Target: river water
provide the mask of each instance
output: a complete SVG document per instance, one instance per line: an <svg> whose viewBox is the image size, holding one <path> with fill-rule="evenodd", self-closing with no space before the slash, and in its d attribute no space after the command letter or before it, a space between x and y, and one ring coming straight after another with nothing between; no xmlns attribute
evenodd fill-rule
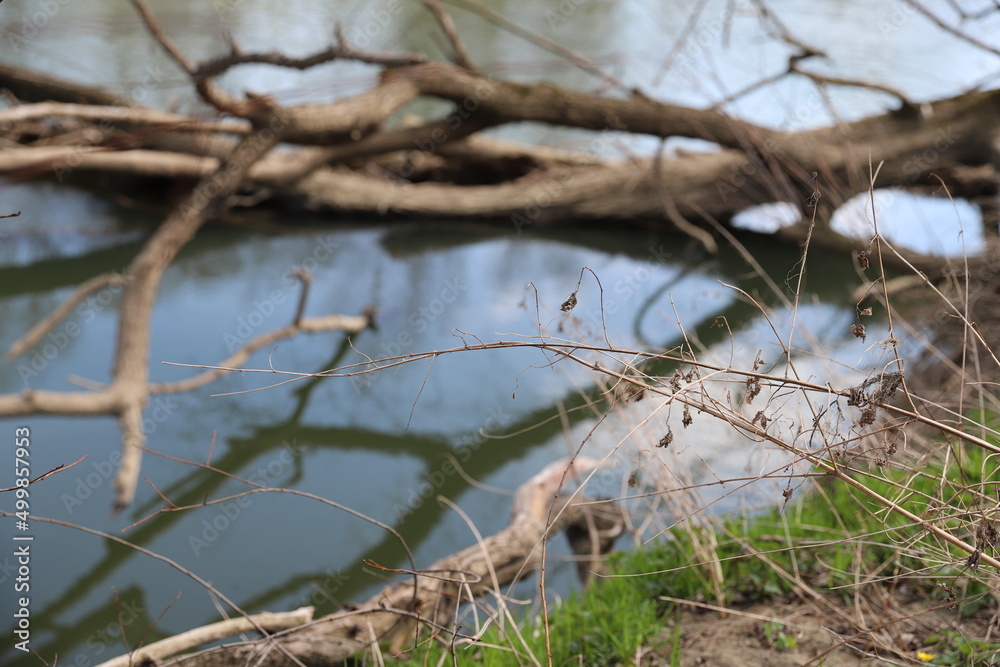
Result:
<svg viewBox="0 0 1000 667"><path fill-rule="evenodd" d="M507 525L511 491L541 468L578 447L595 425L595 377L530 349L448 354L362 378L301 381L269 388L276 376L241 372L190 393L154 397L145 416L148 447L168 458L146 455L136 503L116 518L109 515L120 434L113 418L36 417L3 421L3 429L31 426L33 476L86 456L75 468L32 487L31 514L113 534L167 558L203 577L249 612L315 604L323 614L374 593L383 580L360 562L367 557L387 567L408 567L400 546L387 532L323 503L290 494L259 495L142 521L167 504L190 505L248 490L244 484L184 462L203 462L260 484L314 493L393 526L404 536L420 567L475 542L465 518L435 500L440 495L458 504L483 536ZM211 225L186 247L163 280L152 324L152 380L181 380L195 371L164 363L214 365L245 339L291 321L300 289L287 275L301 266L314 274L307 314L378 312L377 328L351 338L332 333L299 337L254 355L248 368L312 372L373 358L460 346L474 335L485 341L547 335L640 349L672 349L687 340L703 357L747 368L756 354L775 362L780 348L761 312L727 284L759 296L781 332L791 323L781 302L734 248L708 259L685 237L624 227L547 230L451 223L414 225L279 214L253 218L251 231ZM755 9L747 2L594 2L498 2L491 8L586 56L628 85L673 102L704 105L782 68L789 51L759 29ZM213 600L199 584L161 561L71 527L34 522L31 567L32 648L60 664L95 664L122 652L117 614L129 642L146 641L218 619ZM0 344L5 349L85 279L126 266L163 213L107 199L98 179L89 190L48 181L3 183L2 209L24 213L0 226ZM891 84L918 100L935 99L989 79L996 62L934 28L902 4L785 1L769 4L798 38L828 51L818 70ZM5 60L120 92L144 103L197 109L187 83L150 42L126 2L4 5ZM222 52L224 29L246 49L283 49L298 56L325 45L338 22L359 46L444 53L445 43L417 2L266 3L253 0L152 3L167 29L194 59ZM651 398L618 411L588 438L584 454L603 456L623 440L591 492L623 496L627 477L638 470L643 489L661 489L673 475L698 481L745 476L781 465L781 459L702 416L687 430L664 412L637 434L630 428L663 408ZM862 282L846 257L812 256L796 326L800 368L820 382L844 383L886 362L885 351L850 337L854 288ZM72 377L108 381L119 299L108 289L80 307L30 354L0 366L0 391L74 388ZM550 80L585 90L602 90L594 77L459 8L453 11L474 58L492 73L522 81ZM889 235L913 248L952 251L976 245L977 212L968 204L898 196L880 212ZM252 66L223 78L226 85L274 93L284 103L333 100L371 86L375 71L360 65L327 65L302 74ZM812 85L790 80L751 95L729 108L734 114L784 130L830 123ZM746 246L787 297L797 278L798 251L751 235ZM525 125L497 130L499 136L586 149L591 134ZM832 99L838 115L849 120L889 108L894 102L884 95L840 89ZM554 541L550 591L564 594L575 582L561 538ZM602 150L624 155L647 154L657 142L617 134ZM717 508L732 509L781 498L768 486L756 494L724 495ZM4 618L14 590L11 549L3 548L0 573ZM625 549L670 524L673 510L665 505ZM689 17L697 9L700 18L668 68L663 65ZM585 266L578 307L567 317L558 307L576 288ZM652 445L668 423L678 437L668 452ZM746 226L774 225L774 210L744 216ZM845 229L865 219L862 205L839 214ZM2 664L29 664L4 641ZM431 113L439 107L424 102L412 111ZM873 321L869 341L886 337ZM518 591L531 598L531 582Z"/></svg>

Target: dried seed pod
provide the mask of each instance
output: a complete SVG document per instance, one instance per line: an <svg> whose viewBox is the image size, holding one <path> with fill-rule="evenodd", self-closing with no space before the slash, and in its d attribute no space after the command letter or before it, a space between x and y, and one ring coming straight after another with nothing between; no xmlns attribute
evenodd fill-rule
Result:
<svg viewBox="0 0 1000 667"><path fill-rule="evenodd" d="M560 308L562 312L568 312L574 309L577 304L577 299L575 291L563 302Z"/></svg>
<svg viewBox="0 0 1000 667"><path fill-rule="evenodd" d="M866 339L866 334L864 326L859 323L851 324L850 331L856 338L861 338L864 343Z"/></svg>
<svg viewBox="0 0 1000 667"><path fill-rule="evenodd" d="M674 438L672 431L668 426L667 432L659 442L657 446L660 447L668 447L672 442Z"/></svg>
<svg viewBox="0 0 1000 667"><path fill-rule="evenodd" d="M682 418L682 423L685 428L693 423L693 419L690 412L689 406L685 405Z"/></svg>
<svg viewBox="0 0 1000 667"><path fill-rule="evenodd" d="M937 582L937 586L945 590L947 594L947 602L951 603L951 609L955 608L957 600L956 594L953 588L949 585L945 583L941 582Z"/></svg>
<svg viewBox="0 0 1000 667"><path fill-rule="evenodd" d="M670 387L675 391L679 391L681 388L681 382L682 376L679 370L675 370L674 374L672 376L669 381Z"/></svg>
<svg viewBox="0 0 1000 667"><path fill-rule="evenodd" d="M859 311L859 315L864 316L871 316L872 314L872 310L871 306Z"/></svg>
<svg viewBox="0 0 1000 667"><path fill-rule="evenodd" d="M857 253L857 258L863 270L867 270L870 265L869 259L870 255L870 250L862 250Z"/></svg>
<svg viewBox="0 0 1000 667"><path fill-rule="evenodd" d="M981 551L985 551L987 548L991 549L995 549L998 535L994 522L984 517L982 518L977 526L976 535L976 548Z"/></svg>

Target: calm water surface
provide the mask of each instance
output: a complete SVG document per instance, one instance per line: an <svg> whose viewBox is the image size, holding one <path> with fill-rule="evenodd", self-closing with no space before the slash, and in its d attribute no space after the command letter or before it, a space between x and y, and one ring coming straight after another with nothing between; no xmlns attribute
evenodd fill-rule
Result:
<svg viewBox="0 0 1000 667"><path fill-rule="evenodd" d="M267 494L138 522L164 506L160 493L182 506L245 491L246 485L184 462L205 462L258 483L317 494L395 527L423 567L475 541L466 520L434 499L441 495L459 504L484 536L507 525L511 490L582 441L595 423L586 403L600 395L591 376L529 350L453 354L358 379L307 380L269 388L276 376L234 373L199 391L153 398L147 416L148 447L170 459L147 454L136 503L119 517L108 517L120 434L112 418L35 417L1 422L6 432L23 423L31 426L33 474L86 457L77 467L33 487L32 514L122 536L195 572L250 612L316 605L323 614L374 593L384 582L360 563L366 557L389 567L407 567L401 546L381 529L320 502L287 494ZM625 228L544 231L461 225L376 224L278 215L259 232L209 226L186 248L165 276L152 322L152 381L180 380L195 371L163 363L216 364L242 340L292 321L300 291L288 272L303 266L314 273L308 314L378 312L377 327L348 339L338 332L298 337L255 355L246 366L312 373L371 358L461 346L460 329L487 341L540 334L600 342L635 348L673 348L687 338L706 357L748 365L759 349L772 361L779 351L765 319L725 284L736 284L774 305L778 302L734 250L706 259L686 238ZM156 621L145 641L218 619L214 602L201 586L160 561L72 528L36 523L32 526L32 648L62 664L94 664L122 652L115 610L133 643ZM746 3L707 2L701 27L668 69L663 63L695 3L668 3L669 8L637 1L583 3L570 15L553 17L554 3L502 2L493 8L593 59L622 80L670 101L703 105L782 67L788 53L759 31ZM0 344L4 349L90 277L126 267L161 216L115 205L100 194L47 183L4 183L0 196L4 211L24 211L0 228ZM990 75L992 62L908 14L893 15L895 4L772 2L801 38L829 50L819 68L890 83L921 100L951 94ZM438 57L443 43L417 3L285 3L277 13L273 4L246 0L234 3L152 3L184 49L196 59L221 52L223 28L248 47L305 53L325 45L336 23L368 29L369 48L425 50ZM68 3L4 59L112 89L144 103L197 108L186 82L149 42L125 2ZM72 377L108 381L119 299L108 290L73 313L46 344L0 368L0 391L75 388ZM802 355L801 366L820 380L874 367L881 357L847 335L853 315L850 292L860 281L846 257L813 257L795 339L833 361ZM455 17L476 59L501 76L599 89L593 78L456 8ZM670 459L697 479L743 475L780 464L703 418L679 434ZM370 87L374 71L358 65L329 65L301 74L256 67L228 75L223 83L276 93L286 103L334 99ZM731 112L782 129L826 124L831 120L810 86L792 80L742 100ZM941 227L934 203L908 197L892 203L899 240L955 244L957 223ZM640 467L651 485L658 483L649 434L664 428L664 415L614 457L593 491L620 495L628 473ZM633 404L592 435L586 453L604 455L658 405L649 401ZM798 252L758 238L748 246L778 285L794 284ZM592 135L525 125L498 131L515 138L585 149ZM892 99L842 90L834 100L838 114L851 119L889 107ZM559 538L549 584L556 594L573 586L572 565ZM18 35L34 9L4 4L3 28ZM12 557L5 547L0 558L0 605L10 602ZM587 266L600 278L604 301L593 275L586 272L572 318L558 311ZM647 152L656 142L623 136L611 144L626 155ZM729 6L736 8L726 48L700 49L716 39ZM760 499L732 495L718 507L731 508ZM976 211L961 209L962 224L974 229ZM3 665L20 660L4 642ZM466 475L446 474L453 456Z"/></svg>

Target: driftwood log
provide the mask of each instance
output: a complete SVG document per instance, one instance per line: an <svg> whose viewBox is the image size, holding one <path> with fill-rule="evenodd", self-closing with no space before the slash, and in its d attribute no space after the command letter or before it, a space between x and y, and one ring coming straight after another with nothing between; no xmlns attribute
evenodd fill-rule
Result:
<svg viewBox="0 0 1000 667"><path fill-rule="evenodd" d="M542 542L558 531L588 536L571 542L575 553L590 567L595 569L626 527L621 509L608 504L584 505L584 498L560 492L567 481L597 468L601 461L582 457L572 461L554 462L522 485L514 496L510 524L500 532L431 565L428 569L415 573L395 571L409 578L385 589L366 602L312 621L312 607L281 614L254 615L251 619L234 619L199 628L142 648L101 665L107 667L152 664L162 667L239 666L251 664L261 667L296 665L315 667L338 665L373 642L393 641L396 651L427 631L447 643L473 641L458 634L458 607L488 593L502 597L504 588L542 567ZM198 652L179 656L202 645L253 632L259 628L271 633L267 637L217 646Z"/></svg>

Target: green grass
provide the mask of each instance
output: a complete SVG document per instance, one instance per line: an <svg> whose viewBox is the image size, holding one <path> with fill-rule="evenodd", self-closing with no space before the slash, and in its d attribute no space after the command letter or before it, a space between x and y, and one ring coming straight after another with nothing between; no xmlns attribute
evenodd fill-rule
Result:
<svg viewBox="0 0 1000 667"><path fill-rule="evenodd" d="M549 626L554 665L579 665L597 667L629 663L638 648L648 645L664 624L656 601L647 596L643 587L635 585L635 580L624 578L609 578L598 582L581 594L574 594L553 609L550 615ZM544 664L546 651L544 632L540 619L533 619L521 628L527 650L513 634L505 637L492 625L477 644L456 646L456 655L460 665L469 661L485 666L531 664L530 659L511 650L500 649L495 646L515 647L522 654L528 651ZM409 659L398 664L411 665L437 665L448 648L436 642L415 649ZM447 658L444 664L452 664Z"/></svg>
<svg viewBox="0 0 1000 667"><path fill-rule="evenodd" d="M731 519L723 523L715 552L721 563L724 604L752 602L793 590L793 582L780 572L796 575L817 588L842 590L848 598L859 574L875 578L922 570L911 582L924 587L933 600L946 600L948 588L959 592L961 613L967 614L990 602L988 587L965 564L968 553L931 538L926 530L836 478L820 478L817 489L785 507L742 519ZM856 477L868 488L967 541L976 530L978 511L994 506L998 485L997 458L984 457L981 449L968 447L944 465L929 465L914 473L904 468L887 466L873 474ZM675 570L667 577L653 574L646 582L650 595L714 601L715 591L709 566L684 567L696 562L692 533L682 528L674 528L670 540L629 557L620 566L629 571ZM928 568L928 556L942 564Z"/></svg>
<svg viewBox="0 0 1000 667"><path fill-rule="evenodd" d="M674 527L663 540L641 550L615 555L611 560L612 574L637 575L608 577L550 609L549 626L554 665L603 665L631 664L638 648L656 645L672 664L680 664L680 629L663 633L674 607L660 596L728 605L755 602L793 590L792 575L820 590L839 590L845 599L852 597L857 580L905 577L909 588L921 592L930 606L946 602L953 594L960 614L969 614L992 602L987 584L966 563L968 554L938 539L836 477L818 478L812 493L802 489L788 506L749 517L725 520L716 528ZM973 540L977 526L985 525L982 510L994 508L1000 487L999 459L971 446L956 446L934 463L909 464L899 452L893 462L856 477L863 485L965 540ZM447 656L447 648L431 641L416 648L405 665L467 664L504 665L533 664L526 652L545 664L545 639L540 619L531 619L521 629L527 648L511 634L504 638L492 625L477 644L456 646L456 656ZM969 664L1000 649L1000 645L961 639L943 632L926 643L939 646L934 664ZM794 641L772 626L774 646L794 650ZM707 544L711 544L722 572L703 562ZM706 539L707 530L716 530L713 540Z"/></svg>
<svg viewBox="0 0 1000 667"><path fill-rule="evenodd" d="M1000 663L1000 647L997 643L967 638L956 632L947 629L943 629L938 633L927 638L926 643L932 648L928 653L934 657L927 663L933 665L946 665L966 667L978 667Z"/></svg>

